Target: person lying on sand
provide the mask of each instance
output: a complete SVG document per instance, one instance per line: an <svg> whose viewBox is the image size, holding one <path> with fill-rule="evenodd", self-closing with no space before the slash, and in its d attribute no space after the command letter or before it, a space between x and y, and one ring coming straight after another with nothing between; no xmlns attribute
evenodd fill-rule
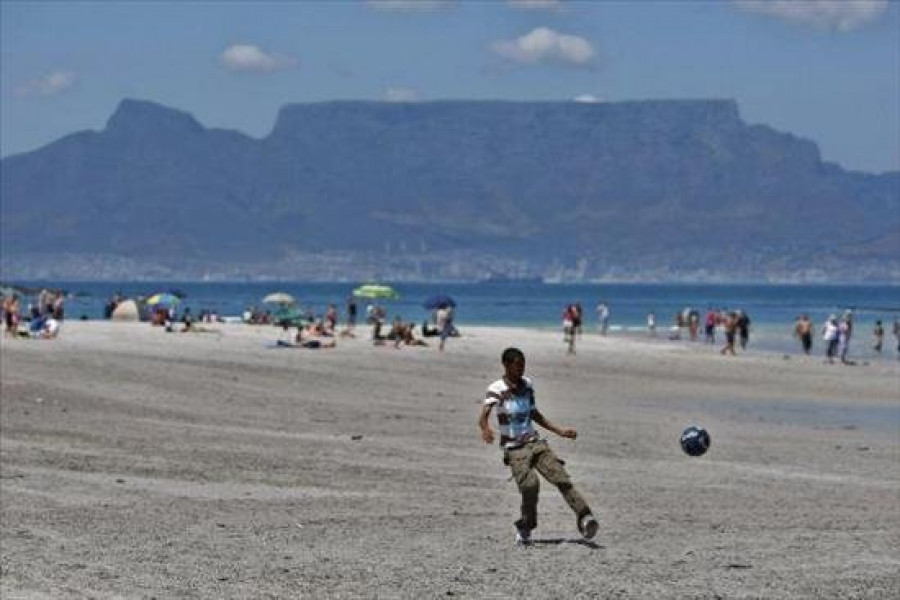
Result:
<svg viewBox="0 0 900 600"><path fill-rule="evenodd" d="M412 323L404 323L398 315L394 321L390 332L386 338L393 340L395 348L399 348L401 343L407 345L427 346L427 343L422 340L415 337L414 332L415 325Z"/></svg>
<svg viewBox="0 0 900 600"><path fill-rule="evenodd" d="M315 338L308 338L304 339L304 333L305 329L302 327L298 327L296 336L295 336L293 344L279 340L278 344L283 346L312 349L332 348L336 347L336 340L332 338L324 340Z"/></svg>

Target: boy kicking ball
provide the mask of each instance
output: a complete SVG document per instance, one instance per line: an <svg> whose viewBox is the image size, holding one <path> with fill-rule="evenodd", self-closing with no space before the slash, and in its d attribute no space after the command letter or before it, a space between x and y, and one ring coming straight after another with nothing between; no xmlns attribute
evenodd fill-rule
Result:
<svg viewBox="0 0 900 600"><path fill-rule="evenodd" d="M488 387L478 422L483 440L489 444L493 442L495 435L488 422L491 410L496 406L500 437L500 445L504 453L504 463L509 466L522 496L521 517L515 522L517 544L526 545L531 544L531 532L537 525L537 508L539 489L539 479L535 471L557 487L576 516L576 526L586 540L596 536L599 525L591 510L579 492L575 489L563 464L544 439L540 438L534 427L533 422L560 436L574 440L577 436L576 429L560 427L550 422L536 407L534 390L531 380L525 377L525 355L518 348L507 348L500 356L505 375Z"/></svg>

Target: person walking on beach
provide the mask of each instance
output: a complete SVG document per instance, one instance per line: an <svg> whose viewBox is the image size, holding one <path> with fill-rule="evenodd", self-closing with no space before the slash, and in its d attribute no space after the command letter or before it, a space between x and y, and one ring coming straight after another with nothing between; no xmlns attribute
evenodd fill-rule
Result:
<svg viewBox="0 0 900 600"><path fill-rule="evenodd" d="M881 320L877 320L873 329L874 343L873 348L876 352L880 354L882 353L884 334L884 328Z"/></svg>
<svg viewBox="0 0 900 600"><path fill-rule="evenodd" d="M812 337L813 325L807 314L803 314L797 318L794 330L794 334L801 342L804 353L808 355L811 353L812 345Z"/></svg>
<svg viewBox="0 0 900 600"><path fill-rule="evenodd" d="M655 313L652 311L647 314L647 327L648 333L650 337L656 337L656 320Z"/></svg>
<svg viewBox="0 0 900 600"><path fill-rule="evenodd" d="M478 422L483 442L492 444L496 434L487 421L492 410L496 406L503 462L509 466L522 498L520 517L515 523L517 545L531 545L531 535L537 524L537 508L540 482L537 473L557 487L576 517L576 527L586 540L596 536L599 525L585 499L574 487L562 461L557 457L545 439L541 438L534 427L535 423L559 436L574 440L577 436L576 429L554 425L537 409L532 379L525 377L525 355L519 348L509 347L502 352L501 361L504 371L503 376L488 386Z"/></svg>

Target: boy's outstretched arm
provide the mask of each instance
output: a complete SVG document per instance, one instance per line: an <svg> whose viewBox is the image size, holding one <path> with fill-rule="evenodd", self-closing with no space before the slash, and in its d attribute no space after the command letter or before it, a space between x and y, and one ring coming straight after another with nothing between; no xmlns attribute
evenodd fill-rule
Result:
<svg viewBox="0 0 900 600"><path fill-rule="evenodd" d="M493 442L494 438L494 433L489 424L488 419L493 406L492 404L484 404L481 409L478 421L478 425L480 429L482 438L485 443L489 444Z"/></svg>
<svg viewBox="0 0 900 600"><path fill-rule="evenodd" d="M533 417L534 422L546 429L562 437L575 440L577 436L577 432L574 428L560 427L550 422L539 410L535 410Z"/></svg>

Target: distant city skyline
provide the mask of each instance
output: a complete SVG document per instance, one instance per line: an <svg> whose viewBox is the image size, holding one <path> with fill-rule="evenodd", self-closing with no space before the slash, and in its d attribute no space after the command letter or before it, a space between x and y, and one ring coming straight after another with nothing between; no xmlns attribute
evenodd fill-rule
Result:
<svg viewBox="0 0 900 600"><path fill-rule="evenodd" d="M560 0L454 1L450 0L309 2L23 2L4 0L0 5L0 151L4 157L36 149L74 131L102 129L118 103L126 97L150 100L190 112L205 126L238 130L258 138L268 135L283 104L355 99L406 102L458 99L536 100L594 102L678 98L727 98L737 100L744 121L765 124L818 143L824 159L849 169L878 172L900 168L900 5L886 0L738 0L718 2L569 2Z"/></svg>

